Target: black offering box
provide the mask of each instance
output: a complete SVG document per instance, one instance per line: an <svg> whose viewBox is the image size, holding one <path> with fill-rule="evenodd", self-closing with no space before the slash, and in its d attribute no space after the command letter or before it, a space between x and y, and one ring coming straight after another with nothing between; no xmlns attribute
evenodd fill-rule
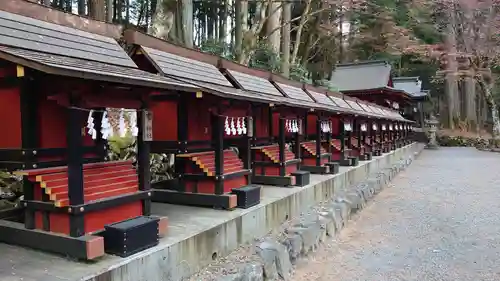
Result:
<svg viewBox="0 0 500 281"><path fill-rule="evenodd" d="M159 242L159 218L151 217L142 216L105 226L105 230L103 234L106 253L116 255L122 257L127 257L138 252L156 246Z"/></svg>
<svg viewBox="0 0 500 281"><path fill-rule="evenodd" d="M261 195L261 188L260 186L252 185L248 185L250 186L246 186L239 188L232 189L232 193L237 195L237 207L246 209L259 204L260 203Z"/></svg>
<svg viewBox="0 0 500 281"><path fill-rule="evenodd" d="M291 175L295 177L296 181L296 186L305 186L309 184L310 182L310 172L308 171L303 171L300 170L293 172Z"/></svg>

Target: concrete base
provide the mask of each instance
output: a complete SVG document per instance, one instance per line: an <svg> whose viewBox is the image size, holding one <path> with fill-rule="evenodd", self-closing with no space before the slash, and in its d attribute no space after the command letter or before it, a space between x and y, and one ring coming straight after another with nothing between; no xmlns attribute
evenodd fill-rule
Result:
<svg viewBox="0 0 500 281"><path fill-rule="evenodd" d="M257 238L262 237L285 222L323 201L333 198L337 192L346 190L355 184L363 181L371 174L400 161L402 156L420 152L424 146L420 144L414 143L404 147L362 163L356 167L341 167L337 175L311 175L311 183L303 187L285 188L266 186L262 189L262 198L260 204L247 209L237 209L232 212L212 210L204 208L164 204L153 204L153 215L169 216L169 233L161 239L159 245L126 258L107 256L95 263L80 263L56 256L4 244L0 244L0 280L47 281L77 280L86 281L178 281L193 275L218 257L225 256L242 244L252 242Z"/></svg>

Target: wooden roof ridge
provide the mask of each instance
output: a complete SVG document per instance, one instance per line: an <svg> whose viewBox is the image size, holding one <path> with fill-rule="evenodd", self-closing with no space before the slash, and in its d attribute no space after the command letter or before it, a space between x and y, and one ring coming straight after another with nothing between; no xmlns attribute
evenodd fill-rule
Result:
<svg viewBox="0 0 500 281"><path fill-rule="evenodd" d="M403 76L399 76L401 77L392 77L394 83L395 82L416 82L420 81L420 77L418 76L407 76L409 77Z"/></svg>
<svg viewBox="0 0 500 281"><path fill-rule="evenodd" d="M124 28L120 25L112 24L105 22L95 20L69 13L50 7L24 0L0 0L0 10L11 13L39 20L88 32L116 39L120 39Z"/></svg>
<svg viewBox="0 0 500 281"><path fill-rule="evenodd" d="M298 101L305 103L310 106L315 108L319 108L326 109L324 103L320 103L315 100L304 88L304 83L292 80L278 74L272 73L271 72L270 81L276 89L289 98Z"/></svg>
<svg viewBox="0 0 500 281"><path fill-rule="evenodd" d="M270 81L272 81L278 83L285 84L289 86L295 87L300 89L304 89L304 83L292 80L285 77L279 74L273 73L271 73L270 77Z"/></svg>
<svg viewBox="0 0 500 281"><path fill-rule="evenodd" d="M222 69L232 70L235 71L249 75L251 75L268 80L269 81L270 81L272 73L268 71L249 67L226 59L224 58L220 58L219 61L218 67Z"/></svg>
<svg viewBox="0 0 500 281"><path fill-rule="evenodd" d="M364 103L364 101L358 98L349 96L347 95L343 95L344 100L348 100L350 101L360 103L358 102Z"/></svg>
<svg viewBox="0 0 500 281"><path fill-rule="evenodd" d="M313 85L308 83L303 83L303 87L305 90L314 91L314 92L323 94L327 95L328 89L324 87L318 86Z"/></svg>
<svg viewBox="0 0 500 281"><path fill-rule="evenodd" d="M167 41L134 29L125 29L123 38L127 43L150 48L154 49L174 55L207 63L216 66L217 66L221 57L214 55L202 52L198 50L189 48L176 44Z"/></svg>
<svg viewBox="0 0 500 281"><path fill-rule="evenodd" d="M327 96L337 97L343 99L345 95L343 93L335 91L331 91L327 89L326 92Z"/></svg>
<svg viewBox="0 0 500 281"><path fill-rule="evenodd" d="M334 67L336 68L349 67L362 67L378 65L389 65L389 62L386 60L368 60L364 61L357 61L345 63L338 64Z"/></svg>
<svg viewBox="0 0 500 281"><path fill-rule="evenodd" d="M199 89L198 87L159 76L139 70L137 66L115 38L55 23L0 9L0 38L0 60L6 60L48 74L59 76L72 77L90 80L111 82L115 83L164 89L174 89L191 91ZM8 0L0 4L14 3ZM38 8L41 6L32 6Z"/></svg>
<svg viewBox="0 0 500 281"><path fill-rule="evenodd" d="M221 57L177 45L133 29L127 29L124 33L124 39L127 44L135 45L128 54L133 58L137 55L143 55L159 74L165 77L191 84L200 87L202 91L220 97L241 100L253 101L267 103L276 102L277 98L284 98L279 92L274 96L268 96L258 91L248 90L240 85L235 85L233 80L220 68ZM273 84L268 86L275 91ZM268 83L268 78L264 80Z"/></svg>

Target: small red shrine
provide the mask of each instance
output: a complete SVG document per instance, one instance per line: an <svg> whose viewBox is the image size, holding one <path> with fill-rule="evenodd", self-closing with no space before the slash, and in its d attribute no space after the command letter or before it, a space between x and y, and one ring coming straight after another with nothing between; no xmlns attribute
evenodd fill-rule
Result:
<svg viewBox="0 0 500 281"><path fill-rule="evenodd" d="M105 251L127 256L137 249L144 249L158 244L158 236L164 232L164 220L150 216L151 193L149 180L148 118L151 94L158 90L174 91L179 90L197 92L198 87L140 71L121 46L112 38L106 35L113 32L114 26L102 27L102 35L38 20L13 13L0 11L0 23L11 28L0 28L0 35L4 38L0 44L0 118L2 125L9 133L0 139L0 167L23 177L23 194L20 223L0 219L0 241L39 249L88 260L102 256ZM136 120L138 149L137 164L130 161L106 161L107 152L106 141L110 134L110 127L105 108L128 108L138 112ZM131 226L143 230L143 239L128 246L120 242L106 230L119 228L126 234ZM48 8L25 2L21 2L45 13ZM83 19L74 16L71 22L83 24ZM52 11L51 16L64 17L64 13Z"/></svg>

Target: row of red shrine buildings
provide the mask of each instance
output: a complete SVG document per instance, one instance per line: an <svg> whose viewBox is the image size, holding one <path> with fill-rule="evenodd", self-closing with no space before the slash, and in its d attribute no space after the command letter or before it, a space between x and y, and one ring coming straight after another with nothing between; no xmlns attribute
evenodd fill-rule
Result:
<svg viewBox="0 0 500 281"><path fill-rule="evenodd" d="M410 143L411 122L391 107L411 108L415 100L422 97L418 78L392 78L389 64L382 61L339 65L333 75L333 82L345 93L332 92L286 79L278 75L246 67L217 57L176 46L133 30L124 31L128 52L114 40L122 36L119 27L88 20L23 1L5 1L0 4L0 121L5 134L0 140L0 167L23 176L24 199L20 208L0 212L0 242L16 244L84 259L94 259L108 253L126 256L156 244L166 220L151 215L151 202L185 204L225 209L246 208L259 204L261 185L302 186L309 184L310 174L336 174L341 166L352 166ZM106 161L108 119L104 117L107 108L124 108L137 110L137 161ZM150 153L175 154L175 179L151 184ZM136 231L141 239L120 239L125 235L133 238Z"/></svg>

